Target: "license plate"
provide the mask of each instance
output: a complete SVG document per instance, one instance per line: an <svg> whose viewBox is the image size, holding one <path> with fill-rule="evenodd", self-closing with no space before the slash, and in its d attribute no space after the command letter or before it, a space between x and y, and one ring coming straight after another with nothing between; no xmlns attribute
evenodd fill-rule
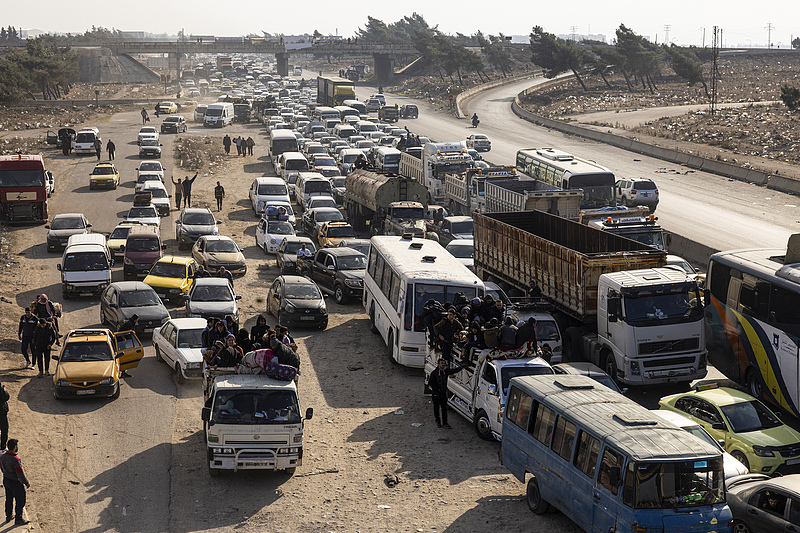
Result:
<svg viewBox="0 0 800 533"><path fill-rule="evenodd" d="M82 390L76 391L76 395L91 395L96 393L96 391L92 389L85 389L87 390Z"/></svg>
<svg viewBox="0 0 800 533"><path fill-rule="evenodd" d="M303 316L299 318L301 319L299 320L314 320L315 318L316 317L308 316Z"/></svg>
<svg viewBox="0 0 800 533"><path fill-rule="evenodd" d="M790 459L785 462L786 465L794 465L800 463L800 458L793 458L795 459Z"/></svg>
<svg viewBox="0 0 800 533"><path fill-rule="evenodd" d="M152 333L154 330L154 328L146 328L142 331L144 331L144 333Z"/></svg>
<svg viewBox="0 0 800 533"><path fill-rule="evenodd" d="M649 195L649 193L641 193L641 196L644 197L648 197Z"/></svg>

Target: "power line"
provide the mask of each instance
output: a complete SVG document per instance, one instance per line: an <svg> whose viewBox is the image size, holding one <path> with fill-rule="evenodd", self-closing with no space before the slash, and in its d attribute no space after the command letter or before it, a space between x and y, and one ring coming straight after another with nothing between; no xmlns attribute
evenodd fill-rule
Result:
<svg viewBox="0 0 800 533"><path fill-rule="evenodd" d="M712 51L711 87L710 112L712 116L716 113L717 96L718 66L719 46L719 42L721 39L721 31L717 26L713 26Z"/></svg>
<svg viewBox="0 0 800 533"><path fill-rule="evenodd" d="M667 24L665 25L664 26L664 30L665 34L664 43L669 46L669 34L671 27L671 25Z"/></svg>

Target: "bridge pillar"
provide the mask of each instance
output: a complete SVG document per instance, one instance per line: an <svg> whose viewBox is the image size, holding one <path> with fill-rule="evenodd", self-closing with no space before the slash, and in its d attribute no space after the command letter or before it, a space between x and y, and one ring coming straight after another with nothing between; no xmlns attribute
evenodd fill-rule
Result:
<svg viewBox="0 0 800 533"><path fill-rule="evenodd" d="M377 82L384 83L389 82L393 79L394 71L394 59L391 55L385 54L373 54L375 69L375 77Z"/></svg>
<svg viewBox="0 0 800 533"><path fill-rule="evenodd" d="M181 58L183 54L179 52L175 53L168 53L168 70L175 70L175 81L178 82L180 81L181 73Z"/></svg>
<svg viewBox="0 0 800 533"><path fill-rule="evenodd" d="M279 76L289 76L288 67L289 54L284 52L282 53L276 53L277 67L277 72Z"/></svg>

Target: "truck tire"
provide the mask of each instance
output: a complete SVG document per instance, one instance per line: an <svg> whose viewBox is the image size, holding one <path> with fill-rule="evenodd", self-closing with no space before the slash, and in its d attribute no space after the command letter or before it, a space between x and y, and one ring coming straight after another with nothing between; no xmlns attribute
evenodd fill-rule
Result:
<svg viewBox="0 0 800 533"><path fill-rule="evenodd" d="M491 423L486 412L483 410L479 410L476 414L474 420L474 427L478 436L483 440L492 441L494 440L491 429Z"/></svg>
<svg viewBox="0 0 800 533"><path fill-rule="evenodd" d="M607 353L603 358L603 369L614 381L618 383L617 376L617 366L613 354Z"/></svg>
<svg viewBox="0 0 800 533"><path fill-rule="evenodd" d="M346 301L346 297L344 293L344 290L341 284L337 283L334 288L334 299L338 305L342 305Z"/></svg>
<svg viewBox="0 0 800 533"><path fill-rule="evenodd" d="M526 492L528 505L534 514L543 514L547 512L549 505L542 497L538 486L538 482L535 477L532 476L528 482Z"/></svg>
<svg viewBox="0 0 800 533"><path fill-rule="evenodd" d="M209 466L208 465L208 470L210 477L218 477L220 472L219 473L219 469L211 467L210 464L211 460L210 455L207 461Z"/></svg>
<svg viewBox="0 0 800 533"><path fill-rule="evenodd" d="M750 368L746 374L746 382L747 388L750 393L750 395L757 399L761 398L763 394L763 382L759 374L754 368Z"/></svg>
<svg viewBox="0 0 800 533"><path fill-rule="evenodd" d="M387 337L387 354L388 358L391 363L395 363L397 362L394 356L394 331L390 330Z"/></svg>
<svg viewBox="0 0 800 533"><path fill-rule="evenodd" d="M568 327L564 333L563 350L563 362L574 362L580 360L580 330L576 327Z"/></svg>
<svg viewBox="0 0 800 533"><path fill-rule="evenodd" d="M291 467L284 469L284 471L288 476L292 476L294 475L296 471L296 467Z"/></svg>

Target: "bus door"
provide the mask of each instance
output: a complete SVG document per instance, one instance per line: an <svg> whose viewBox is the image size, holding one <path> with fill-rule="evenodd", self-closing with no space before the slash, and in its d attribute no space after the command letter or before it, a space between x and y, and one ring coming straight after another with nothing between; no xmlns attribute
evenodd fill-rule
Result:
<svg viewBox="0 0 800 533"><path fill-rule="evenodd" d="M620 489L623 463L623 456L608 446L604 448L598 470L597 480L593 489L593 522L592 531L598 533L605 533L617 530L617 523L618 493Z"/></svg>

